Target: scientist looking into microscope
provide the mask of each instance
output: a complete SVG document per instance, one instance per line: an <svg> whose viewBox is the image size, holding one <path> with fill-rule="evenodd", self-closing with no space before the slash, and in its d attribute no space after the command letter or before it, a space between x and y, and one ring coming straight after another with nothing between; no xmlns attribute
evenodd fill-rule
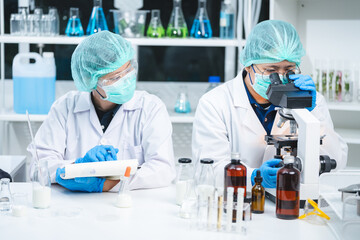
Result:
<svg viewBox="0 0 360 240"><path fill-rule="evenodd" d="M39 159L48 161L51 180L72 191L94 192L117 191L119 180L105 180L105 178L91 177L78 178L65 180L59 176L64 173L64 165L90 162L107 161L137 158L141 167L130 179L129 189L152 188L168 186L175 177L175 170L172 140L172 126L165 105L159 98L144 91L135 91L138 64L134 58L135 53L130 43L120 36L107 31L102 31L88 37L78 45L72 56L71 63L72 76L78 91L72 91L59 98L52 106L48 116L37 132L35 139ZM34 158L35 152L33 142L27 148Z"/></svg>
<svg viewBox="0 0 360 240"><path fill-rule="evenodd" d="M240 55L240 61L244 68L236 78L216 88L202 96L197 107L193 128L192 150L195 161L204 158L214 159L214 166L217 174L224 172L224 166L230 162L231 152L240 152L240 158L247 167L248 171L247 176L252 178L246 182L254 184L256 169L260 169L263 180L263 186L267 188L276 188L276 175L279 168L280 159L274 159L275 151L274 146L267 146L263 136L268 134L277 135L290 134L289 120L281 129L275 125L279 120L279 115L275 107L268 99L266 92L268 87L271 82L269 77L270 73L278 73L281 80L284 81L287 72L292 71L296 74L290 75L290 79L294 80L294 85L302 90L310 91L312 96L312 106L307 109L320 121L320 136L326 135L320 148L320 154L326 154L337 161L337 170L346 166L348 148L345 142L335 131L324 97L316 91L315 84L310 76L301 74L299 66L305 53L295 28L287 22L275 20L270 20L259 23L255 26L247 39L246 44Z"/></svg>

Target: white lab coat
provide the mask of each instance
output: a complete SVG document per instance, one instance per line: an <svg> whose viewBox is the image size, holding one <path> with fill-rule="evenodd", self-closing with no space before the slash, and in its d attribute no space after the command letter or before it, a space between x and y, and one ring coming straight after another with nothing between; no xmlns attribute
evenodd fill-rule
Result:
<svg viewBox="0 0 360 240"><path fill-rule="evenodd" d="M97 145L111 145L119 149L118 159L138 158L141 168L130 180L129 189L152 188L161 187L169 185L176 175L172 141L172 125L165 106L159 98L144 91L136 91L132 99L121 106L113 118L105 133L102 131L99 120L92 102L90 93L85 92L71 91L56 101L53 105L47 118L38 130L35 139L37 146L39 159L47 159L52 182L55 182L56 169L72 163L78 158L82 157L92 148ZM31 143L27 148L34 158L34 149ZM117 191L118 185L111 190Z"/></svg>
<svg viewBox="0 0 360 240"><path fill-rule="evenodd" d="M260 167L262 163L272 158L275 154L275 146L267 146L264 138L266 132L250 104L244 85L242 74L239 74L235 79L231 80L203 95L200 100L196 112L193 126L192 147L193 157L196 162L203 158L209 158L214 159L215 172L220 179L224 173L224 166L229 163L231 156L231 152L239 152L242 160L248 168L247 177L248 188L251 186L250 176L254 168ZM347 160L347 146L345 142L334 130L333 125L324 97L318 93L316 101L317 106L312 112L315 117L321 122L320 135L327 134L320 149L320 154L326 154L337 161L337 169L344 168ZM289 129L289 121L281 128L276 127L279 119L279 114L277 113L272 129L271 134L290 134Z"/></svg>

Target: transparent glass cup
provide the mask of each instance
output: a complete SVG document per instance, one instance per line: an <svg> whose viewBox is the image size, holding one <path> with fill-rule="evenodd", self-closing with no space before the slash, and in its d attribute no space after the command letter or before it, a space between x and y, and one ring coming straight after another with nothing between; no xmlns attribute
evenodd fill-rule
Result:
<svg viewBox="0 0 360 240"><path fill-rule="evenodd" d="M10 34L13 35L21 35L21 14L11 14L10 19Z"/></svg>
<svg viewBox="0 0 360 240"><path fill-rule="evenodd" d="M22 217L27 215L28 203L28 195L25 193L15 193L13 194L12 195L13 202L12 207L12 215L18 217Z"/></svg>

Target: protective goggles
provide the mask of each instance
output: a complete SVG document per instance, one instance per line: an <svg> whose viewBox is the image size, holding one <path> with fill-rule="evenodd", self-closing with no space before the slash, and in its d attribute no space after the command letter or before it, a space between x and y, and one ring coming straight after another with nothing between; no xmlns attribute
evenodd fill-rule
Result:
<svg viewBox="0 0 360 240"><path fill-rule="evenodd" d="M135 71L136 71L137 74L138 68L138 62L134 59L126 63L126 68L123 70L119 72L118 72L110 77L104 77L99 78L98 85L101 87L111 85L118 81L122 81L122 79L129 79L124 77L130 72Z"/></svg>

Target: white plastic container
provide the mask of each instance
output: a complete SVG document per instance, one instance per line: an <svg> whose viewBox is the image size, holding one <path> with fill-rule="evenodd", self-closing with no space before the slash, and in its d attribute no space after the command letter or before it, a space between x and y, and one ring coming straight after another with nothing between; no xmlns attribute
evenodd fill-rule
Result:
<svg viewBox="0 0 360 240"><path fill-rule="evenodd" d="M13 83L14 111L17 113L24 114L27 109L30 114L47 114L55 99L55 91L56 69L54 55L52 52L43 52L44 57L43 57L37 53L20 53L15 56L12 67L13 73Z"/></svg>

